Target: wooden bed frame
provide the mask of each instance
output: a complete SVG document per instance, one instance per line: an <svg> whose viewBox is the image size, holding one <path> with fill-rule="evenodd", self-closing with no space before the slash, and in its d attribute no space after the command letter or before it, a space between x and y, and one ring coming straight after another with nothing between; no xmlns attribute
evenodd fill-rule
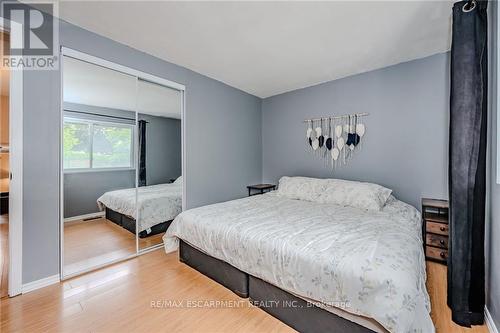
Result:
<svg viewBox="0 0 500 333"><path fill-rule="evenodd" d="M210 256L194 248L180 239L179 250L179 260L226 287L241 297L250 299L253 304L300 332L324 332L375 333L372 330L320 308L277 287L238 269L225 262Z"/></svg>
<svg viewBox="0 0 500 333"><path fill-rule="evenodd" d="M135 235L136 231L136 223L135 219L115 211L111 209L106 207L105 211L105 215L106 219L120 226L129 231ZM144 229L144 231L139 232L139 237L144 238L161 233L165 232L171 224L173 220L169 220L158 224L153 226L150 233L147 233Z"/></svg>

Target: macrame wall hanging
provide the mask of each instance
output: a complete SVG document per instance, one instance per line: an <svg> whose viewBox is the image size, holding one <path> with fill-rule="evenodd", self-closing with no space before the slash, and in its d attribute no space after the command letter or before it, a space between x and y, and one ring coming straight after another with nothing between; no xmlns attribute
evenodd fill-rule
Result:
<svg viewBox="0 0 500 333"><path fill-rule="evenodd" d="M315 155L323 159L326 165L330 165L333 169L339 166L344 165L351 159L355 151L362 147L363 138L366 131L366 127L363 121L363 117L368 116L368 113L359 113L354 114L303 120L306 124L306 143L309 150Z"/></svg>

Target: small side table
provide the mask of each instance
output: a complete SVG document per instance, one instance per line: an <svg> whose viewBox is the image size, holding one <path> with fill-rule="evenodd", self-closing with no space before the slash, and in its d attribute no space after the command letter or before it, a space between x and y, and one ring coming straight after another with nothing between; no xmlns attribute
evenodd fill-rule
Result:
<svg viewBox="0 0 500 333"><path fill-rule="evenodd" d="M449 232L449 208L448 201L424 198L422 200L422 217L423 221L422 225L423 231L422 229L426 259L446 265L448 256Z"/></svg>
<svg viewBox="0 0 500 333"><path fill-rule="evenodd" d="M268 192L276 189L276 185L270 184L257 184L255 185L251 185L247 186L248 192L248 196L258 195L259 194L263 194L266 192ZM256 193L252 193L252 191L257 191Z"/></svg>

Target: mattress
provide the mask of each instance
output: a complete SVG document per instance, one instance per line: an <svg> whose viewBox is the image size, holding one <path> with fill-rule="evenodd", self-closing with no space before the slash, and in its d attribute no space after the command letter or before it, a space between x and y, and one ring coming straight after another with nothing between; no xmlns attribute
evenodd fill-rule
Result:
<svg viewBox="0 0 500 333"><path fill-rule="evenodd" d="M182 212L174 221L163 237L165 250L171 252L176 250L179 238L210 255L293 294L331 308L335 308L354 315L373 319L389 332L407 332L411 331L434 332L434 328L430 315L430 303L425 284L426 277L424 256L422 246L420 213L413 207L391 197L382 211L367 211L359 209L284 198L273 193L272 193L202 207Z"/></svg>
<svg viewBox="0 0 500 333"><path fill-rule="evenodd" d="M182 210L182 184L173 183L169 184L163 184L140 187L137 190L137 200L136 197L136 188L118 190L107 192L97 199L98 206L102 210L109 208L117 212L132 218L136 219L136 214L138 218L139 232L146 230L160 223L174 219ZM136 203L138 208L136 213Z"/></svg>

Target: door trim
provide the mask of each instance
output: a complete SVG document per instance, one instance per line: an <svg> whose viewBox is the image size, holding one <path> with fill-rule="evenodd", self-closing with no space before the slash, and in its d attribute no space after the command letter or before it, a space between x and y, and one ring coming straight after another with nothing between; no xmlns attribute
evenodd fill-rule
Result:
<svg viewBox="0 0 500 333"><path fill-rule="evenodd" d="M11 177L9 188L9 261L8 284L8 295L12 297L22 293L22 247L23 209L23 69L10 70L9 115L9 166ZM8 33L8 25L6 19L0 18L0 30ZM9 25L17 25L22 32L22 24L11 21Z"/></svg>

